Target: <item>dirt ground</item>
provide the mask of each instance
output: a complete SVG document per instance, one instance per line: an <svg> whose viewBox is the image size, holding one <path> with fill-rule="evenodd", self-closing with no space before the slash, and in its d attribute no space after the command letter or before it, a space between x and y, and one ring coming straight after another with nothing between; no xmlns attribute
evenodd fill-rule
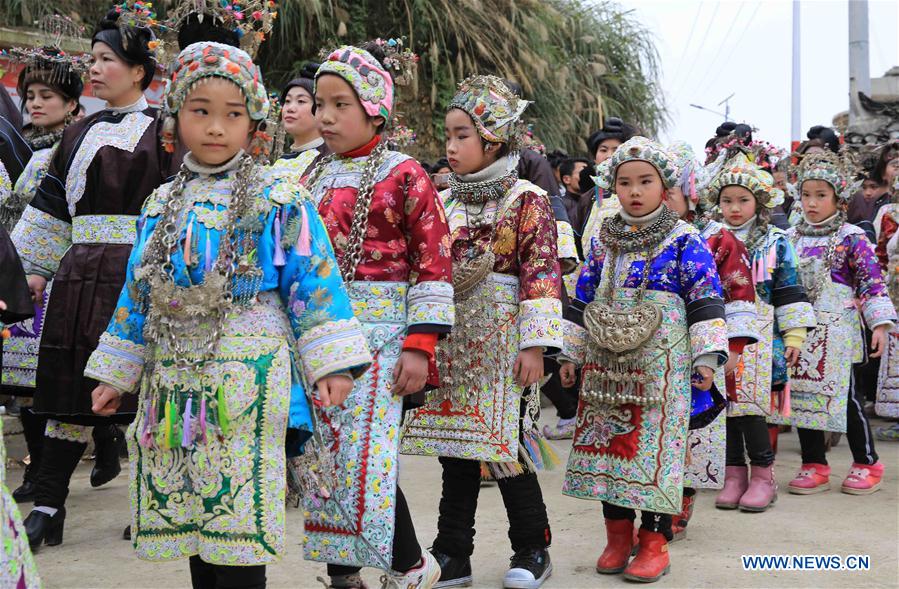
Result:
<svg viewBox="0 0 899 589"><path fill-rule="evenodd" d="M878 450L887 468L882 491L867 497L850 496L837 491L852 459L844 439L827 457L834 469L835 490L806 498L781 492L776 507L761 515L714 509L714 491L701 491L686 540L671 545L672 572L655 585L661 587L899 587L899 443L879 443ZM90 462L81 464L71 485L64 543L57 547L42 547L36 561L47 588L146 588L191 586L186 561L161 564L140 562L120 535L130 518L127 497L127 478L124 474L103 488L91 489L88 481ZM539 475L553 531L552 559L555 569L545 588L582 588L632 585L617 576L597 575L592 567L605 542L600 504L561 496L562 468ZM473 569L475 587L500 587L511 551L506 534L506 517L498 489L487 487L481 491ZM435 534L441 473L436 460L404 456L400 479L412 510L421 543L427 547ZM740 556L754 554L870 555L870 571L744 572ZM297 589L321 587L315 578L324 574L324 565L303 561L300 543L302 518L300 510L288 511L289 550L283 562L268 568L268 587ZM800 465L796 433L782 435L776 468L777 478L784 487ZM12 489L18 484L22 471L10 468L7 482ZM379 587L377 570L365 572L369 586ZM553 443L559 454L566 457L570 441ZM23 515L31 508L26 503Z"/></svg>

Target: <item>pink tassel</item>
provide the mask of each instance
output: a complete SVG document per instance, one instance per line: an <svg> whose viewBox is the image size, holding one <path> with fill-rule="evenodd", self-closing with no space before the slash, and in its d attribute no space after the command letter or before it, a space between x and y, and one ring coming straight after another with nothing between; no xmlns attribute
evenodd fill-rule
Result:
<svg viewBox="0 0 899 589"><path fill-rule="evenodd" d="M298 255L305 256L311 256L311 241L309 223L308 214L305 206L301 206L302 221L301 226L301 230L296 245L296 251Z"/></svg>
<svg viewBox="0 0 899 589"><path fill-rule="evenodd" d="M274 265L277 267L283 267L286 263L286 258L285 253L281 244L281 238L282 234L280 218L283 213L279 211L274 223L274 238L275 242L274 259Z"/></svg>
<svg viewBox="0 0 899 589"><path fill-rule="evenodd" d="M147 410L145 418L144 428L139 442L142 447L149 448L152 444L153 437L152 432L152 417L154 414L155 402L150 402L147 406Z"/></svg>
<svg viewBox="0 0 899 589"><path fill-rule="evenodd" d="M199 416L200 438L204 444L207 440L207 436L206 403L206 396L201 394L201 398Z"/></svg>
<svg viewBox="0 0 899 589"><path fill-rule="evenodd" d="M191 266L191 253L192 231L193 224L189 218L188 220L184 245L184 252L183 254L185 266Z"/></svg>
<svg viewBox="0 0 899 589"><path fill-rule="evenodd" d="M213 262L211 249L212 235L211 230L207 230L206 237L204 259L204 272L207 273L211 272Z"/></svg>
<svg viewBox="0 0 899 589"><path fill-rule="evenodd" d="M190 447L192 439L191 425L192 419L191 411L192 405L192 398L189 396L186 402L182 420L182 435L181 446L185 448Z"/></svg>

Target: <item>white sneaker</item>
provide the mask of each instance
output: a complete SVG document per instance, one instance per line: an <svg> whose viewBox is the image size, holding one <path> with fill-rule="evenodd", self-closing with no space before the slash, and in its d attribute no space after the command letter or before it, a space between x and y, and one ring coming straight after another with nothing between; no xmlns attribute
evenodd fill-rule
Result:
<svg viewBox="0 0 899 589"><path fill-rule="evenodd" d="M441 569L435 558L428 551L424 551L422 555L422 563L417 567L405 573L399 573L391 571L381 577L382 589L432 589L441 577Z"/></svg>

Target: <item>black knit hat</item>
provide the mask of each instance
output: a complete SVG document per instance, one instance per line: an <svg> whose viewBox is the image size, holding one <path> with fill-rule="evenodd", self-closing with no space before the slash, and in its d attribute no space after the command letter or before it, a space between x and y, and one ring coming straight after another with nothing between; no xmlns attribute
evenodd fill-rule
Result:
<svg viewBox="0 0 899 589"><path fill-rule="evenodd" d="M313 62L306 62L301 69L299 76L291 80L283 89L280 98L280 103L283 104L290 90L295 87L300 87L307 91L310 96L314 97L314 78L320 64Z"/></svg>

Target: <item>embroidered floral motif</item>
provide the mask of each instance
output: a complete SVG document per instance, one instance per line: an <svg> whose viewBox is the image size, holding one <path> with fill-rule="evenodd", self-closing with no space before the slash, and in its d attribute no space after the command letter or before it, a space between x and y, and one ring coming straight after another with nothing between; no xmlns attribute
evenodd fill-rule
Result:
<svg viewBox="0 0 899 589"><path fill-rule="evenodd" d="M520 302L519 327L520 348L525 349L538 346L553 351L561 348L563 336L561 315L562 311L561 301L556 298L538 298Z"/></svg>
<svg viewBox="0 0 899 589"><path fill-rule="evenodd" d="M6 456L2 430L2 423L0 423L0 587L6 587L20 589L38 589L42 584L30 549L19 509L5 483L5 474ZM0 163L0 171L4 167Z"/></svg>
<svg viewBox="0 0 899 589"><path fill-rule="evenodd" d="M410 288L407 296L408 314L407 325L425 324L440 325L449 327L454 324L453 286L449 283L438 281L419 282Z"/></svg>
<svg viewBox="0 0 899 589"><path fill-rule="evenodd" d="M110 384L123 392L134 392L142 374L144 365L145 346L116 336L108 332L104 332L101 336L95 352L91 355L85 370L85 376Z"/></svg>
<svg viewBox="0 0 899 589"><path fill-rule="evenodd" d="M118 244L133 245L136 239L136 216L122 215L85 215L74 217L72 221L72 244Z"/></svg>
<svg viewBox="0 0 899 589"><path fill-rule="evenodd" d="M48 437L78 443L87 443L90 435L87 426L61 422L54 419L48 419L46 427L45 434Z"/></svg>
<svg viewBox="0 0 899 589"><path fill-rule="evenodd" d="M16 247L23 264L26 274L38 274L49 277L56 273L62 258L71 245L71 225L33 207L27 206L21 220L11 234L11 238Z"/></svg>
<svg viewBox="0 0 899 589"><path fill-rule="evenodd" d="M154 119L141 112L131 112L123 116L122 122L99 122L90 127L83 139L77 151L73 156L66 179L66 196L70 216L74 217L77 204L83 196L87 184L86 176L87 170L93 161L96 154L101 148L111 147L132 153Z"/></svg>

